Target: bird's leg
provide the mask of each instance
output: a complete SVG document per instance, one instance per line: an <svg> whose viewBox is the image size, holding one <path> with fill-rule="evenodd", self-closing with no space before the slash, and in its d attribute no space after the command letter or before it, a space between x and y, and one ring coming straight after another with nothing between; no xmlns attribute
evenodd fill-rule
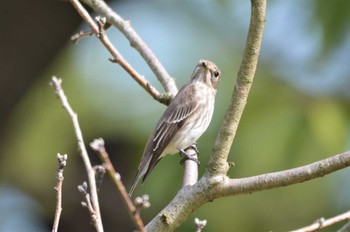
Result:
<svg viewBox="0 0 350 232"><path fill-rule="evenodd" d="M189 160L191 160L195 162L200 166L200 162L199 162L198 158L195 157L196 154L200 154L199 153L195 142L194 144L187 148L186 147L186 151L188 149L192 149L197 153L195 154L188 154L185 150L181 149L180 150L180 155L183 157L181 161L180 162L181 165L183 165L184 161Z"/></svg>

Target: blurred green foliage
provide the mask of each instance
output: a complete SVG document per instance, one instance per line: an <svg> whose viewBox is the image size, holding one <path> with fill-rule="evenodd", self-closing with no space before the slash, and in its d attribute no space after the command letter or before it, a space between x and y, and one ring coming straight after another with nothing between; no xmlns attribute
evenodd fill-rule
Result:
<svg viewBox="0 0 350 232"><path fill-rule="evenodd" d="M336 0L331 3L324 1L313 1L313 17L311 23L312 26L320 27L322 32L323 40L323 51L327 54L331 53L333 49L337 49L338 45L344 42L344 41L348 35L348 29L350 25L350 16L349 12L350 6L350 2L346 0Z"/></svg>

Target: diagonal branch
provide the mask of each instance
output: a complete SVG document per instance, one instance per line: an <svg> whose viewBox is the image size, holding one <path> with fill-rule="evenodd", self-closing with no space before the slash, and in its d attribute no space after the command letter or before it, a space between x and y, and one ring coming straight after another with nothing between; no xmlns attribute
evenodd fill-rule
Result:
<svg viewBox="0 0 350 232"><path fill-rule="evenodd" d="M105 32L103 27L104 23L101 18L97 17L98 26L96 24L87 11L78 0L69 0L74 7L84 20L88 24L92 31L99 39L106 48L110 53L114 59L112 61L119 64L132 78L156 100L164 104L168 104L168 100L169 100L166 96L162 96L146 79L135 70L132 67L123 57L114 46L110 41ZM89 34L91 33L86 33Z"/></svg>
<svg viewBox="0 0 350 232"><path fill-rule="evenodd" d="M321 218L317 220L312 224L308 226L295 230L291 231L294 232L310 232L319 230L330 226L342 221L349 220L350 220L350 211L348 211L346 212L328 219ZM338 232L342 231L340 230L338 230ZM341 229L344 228L343 226ZM348 231L350 230L345 230ZM348 226L347 224L346 226Z"/></svg>
<svg viewBox="0 0 350 232"><path fill-rule="evenodd" d="M163 86L166 92L171 96L175 96L177 92L177 88L174 79L170 76L152 51L136 32L131 26L129 21L126 21L109 7L104 1L100 0L83 0L83 2L90 6L95 11L103 17L107 18L107 22L113 25L121 31L126 37L129 41L132 47L136 49L147 63L156 76Z"/></svg>
<svg viewBox="0 0 350 232"><path fill-rule="evenodd" d="M90 147L95 151L98 152L99 157L104 164L105 164L107 171L111 178L117 188L118 192L128 211L135 225L140 232L145 232L145 230L144 225L139 212L133 203L126 190L124 185L121 180L120 174L116 172L107 152L105 148L103 139L99 138L90 143Z"/></svg>

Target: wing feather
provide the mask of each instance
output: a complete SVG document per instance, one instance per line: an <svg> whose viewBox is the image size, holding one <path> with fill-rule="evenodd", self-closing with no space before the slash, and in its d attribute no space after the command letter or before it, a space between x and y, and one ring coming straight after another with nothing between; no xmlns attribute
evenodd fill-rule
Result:
<svg viewBox="0 0 350 232"><path fill-rule="evenodd" d="M191 94L178 94L172 101L160 119L152 135L148 141L146 147L144 157L149 161L147 169L143 177L142 182L144 181L150 172L152 170L162 157L164 151L171 141L174 136L182 126L188 117L190 115L195 111L198 106ZM179 91L185 91L194 92L193 85L188 85L184 88Z"/></svg>
<svg viewBox="0 0 350 232"><path fill-rule="evenodd" d="M197 102L194 97L196 93L195 89L193 84L187 84L180 89L178 93L175 97L171 102L163 114L157 124L152 134L148 140L136 175L133 182L130 190L128 195L131 195L137 184L142 177L142 182L143 182L162 157L164 151L180 128L182 127L189 115L190 115L198 108ZM184 91L188 93L180 93Z"/></svg>

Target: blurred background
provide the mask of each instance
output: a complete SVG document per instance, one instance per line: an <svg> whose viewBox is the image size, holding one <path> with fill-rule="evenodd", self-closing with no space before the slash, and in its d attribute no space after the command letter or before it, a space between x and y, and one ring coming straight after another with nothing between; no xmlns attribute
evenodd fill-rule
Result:
<svg viewBox="0 0 350 232"><path fill-rule="evenodd" d="M71 122L48 84L53 74L63 79L63 87L73 108L78 114L86 145L98 136L104 138L109 155L128 189L136 171L146 141L165 106L156 102L118 66L109 62L110 55L95 37L84 38L75 46L70 41L70 35L87 28L68 1L33 0L29 5L15 1L4 1L0 10L1 39L0 52L0 231L50 231L55 209L55 174L57 167L56 153L68 154L63 191L63 210L59 230L64 231L93 231L87 210L81 207L82 197L76 187L87 179L77 148ZM350 30L350 2L345 0L321 1L286 0L282 1L270 0L268 4L267 19L261 54L255 79L229 158L235 165L229 172L230 177L239 178L297 167L349 150L350 146ZM210 127L198 142L201 163L200 174L204 171L211 149L225 113L232 92L243 51L250 18L250 1L207 0L183 1L120 1L108 1L123 18L129 20L134 28L151 48L180 87L187 81L199 59L204 58L214 61L222 70L223 75L219 88L214 116ZM349 169L297 185L241 196L219 199L205 205L195 212L177 231L195 231L194 217L208 220L205 231L286 231L307 225L321 217L331 217L350 209L350 196ZM146 224L172 199L181 186L182 174L179 155L162 159L143 186L138 186L134 195L150 194L151 208L141 212ZM105 176L99 191L103 221L106 231L132 231L134 227L109 178ZM161 86L140 56L114 27L106 32L114 44L126 59L159 90L163 92ZM99 164L96 154L89 150L92 163ZM336 225L324 231L333 231L341 225Z"/></svg>

